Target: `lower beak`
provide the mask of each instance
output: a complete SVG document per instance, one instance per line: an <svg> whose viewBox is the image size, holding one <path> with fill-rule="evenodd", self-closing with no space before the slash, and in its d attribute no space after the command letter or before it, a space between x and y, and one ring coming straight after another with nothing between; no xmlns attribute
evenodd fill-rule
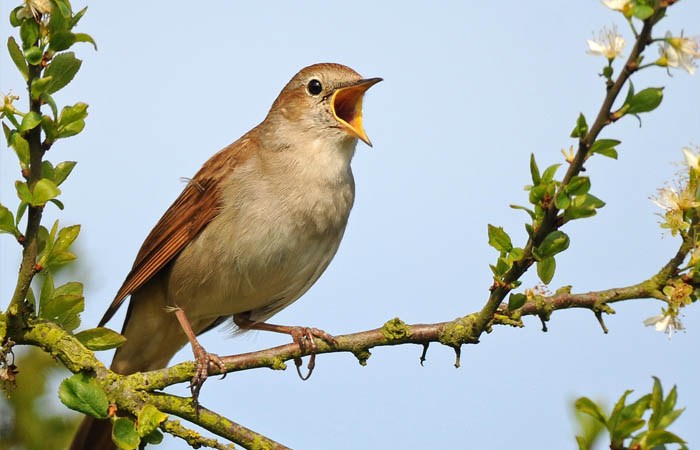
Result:
<svg viewBox="0 0 700 450"><path fill-rule="evenodd" d="M363 127L362 118L362 107L363 97L366 91L372 86L382 80L382 78L372 78L358 81L350 85L336 89L332 96L331 103L331 108L336 119L344 128L349 134L360 139L371 147L372 145Z"/></svg>

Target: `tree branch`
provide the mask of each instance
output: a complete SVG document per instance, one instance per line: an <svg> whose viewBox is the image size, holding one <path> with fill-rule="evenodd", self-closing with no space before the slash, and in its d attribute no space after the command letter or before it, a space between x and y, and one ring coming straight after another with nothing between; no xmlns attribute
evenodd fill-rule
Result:
<svg viewBox="0 0 700 450"><path fill-rule="evenodd" d="M563 190L572 178L582 171L584 163L589 155L589 149L595 141L604 127L612 123L612 107L624 85L638 68L638 63L640 56L644 50L651 42L651 33L653 26L665 15L665 7L657 5L654 14L644 21L644 25L635 42L634 46L626 63L614 83L608 87L606 95L595 120L585 136L579 138L578 149L558 189ZM515 262L499 282L492 287L491 293L485 305L473 318L473 323L476 333L473 337L477 341L482 333L487 330L499 306L506 296L512 289L514 284L535 262L533 251L545 238L548 234L557 229L563 224L558 221L559 210L552 200L546 211L544 218L527 242L523 250L523 257Z"/></svg>

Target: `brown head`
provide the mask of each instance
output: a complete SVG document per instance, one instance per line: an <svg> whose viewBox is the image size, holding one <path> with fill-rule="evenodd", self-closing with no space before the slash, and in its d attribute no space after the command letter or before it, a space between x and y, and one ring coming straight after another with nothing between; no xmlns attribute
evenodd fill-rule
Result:
<svg viewBox="0 0 700 450"><path fill-rule="evenodd" d="M299 71L282 90L273 104L265 121L276 127L284 129L291 127L306 134L343 139L359 139L372 146L364 130L362 120L362 106L364 93L372 86L382 80L381 78L364 79L351 68L339 64L321 63L309 66Z"/></svg>

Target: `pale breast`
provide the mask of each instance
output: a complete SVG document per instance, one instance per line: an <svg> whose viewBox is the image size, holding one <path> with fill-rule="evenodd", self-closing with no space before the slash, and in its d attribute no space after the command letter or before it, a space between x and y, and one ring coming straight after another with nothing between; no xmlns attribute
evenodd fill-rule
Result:
<svg viewBox="0 0 700 450"><path fill-rule="evenodd" d="M239 167L226 188L221 212L185 250L174 261L168 285L168 297L171 302L184 308L191 320L200 318L225 316L250 311L252 320L264 320L297 299L310 288L327 267L337 250L343 235L354 197L354 186L348 159L344 174L331 178L315 176L312 172L293 164L281 163L282 169L264 167L267 162L252 158L245 166ZM200 308L201 302L207 302L207 308ZM188 307L197 302L198 308Z"/></svg>

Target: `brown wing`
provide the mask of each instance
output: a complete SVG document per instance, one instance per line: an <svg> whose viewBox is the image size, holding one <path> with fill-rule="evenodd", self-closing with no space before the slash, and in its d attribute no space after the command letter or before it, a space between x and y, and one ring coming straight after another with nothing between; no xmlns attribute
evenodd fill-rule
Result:
<svg viewBox="0 0 700 450"><path fill-rule="evenodd" d="M99 324L102 327L114 314L126 298L145 284L179 254L218 213L219 203L219 188L223 179L235 165L240 148L247 142L242 140L224 149L208 160L154 227L141 247L131 270Z"/></svg>

